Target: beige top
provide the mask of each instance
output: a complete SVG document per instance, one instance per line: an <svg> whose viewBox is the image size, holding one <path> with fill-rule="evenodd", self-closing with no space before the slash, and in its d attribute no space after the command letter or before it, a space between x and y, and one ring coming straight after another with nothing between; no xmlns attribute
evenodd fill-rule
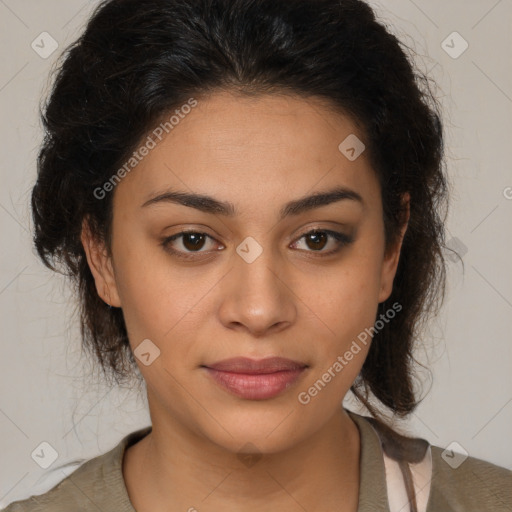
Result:
<svg viewBox="0 0 512 512"><path fill-rule="evenodd" d="M122 474L122 463L125 450L149 433L153 427L149 426L126 436L110 451L86 462L46 493L11 503L3 512L84 512L88 511L115 512L136 512L130 501ZM428 499L427 512L480 512L485 511L512 512L512 471L479 459L469 457L455 470L440 456L444 449L431 445L432 461L432 477L430 495ZM380 439L374 428L365 417L346 410L359 428L361 441L360 468L360 483L358 512L390 512L386 487L386 473Z"/></svg>

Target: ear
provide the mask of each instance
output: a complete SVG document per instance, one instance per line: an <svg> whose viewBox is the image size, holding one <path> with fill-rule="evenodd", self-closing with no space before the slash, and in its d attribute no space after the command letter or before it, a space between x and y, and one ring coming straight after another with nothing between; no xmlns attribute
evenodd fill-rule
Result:
<svg viewBox="0 0 512 512"><path fill-rule="evenodd" d="M404 235L407 229L410 213L410 194L407 192L402 195L402 203L406 209L405 216L399 235L397 242L386 251L382 264L381 277L381 287L378 302L380 303L388 299L392 292L394 278L396 274Z"/></svg>
<svg viewBox="0 0 512 512"><path fill-rule="evenodd" d="M119 297L115 279L114 271L111 257L108 252L104 241L98 239L92 233L88 221L84 220L82 226L81 237L81 241L85 251L89 267L94 278L97 291L101 299L109 305L115 307L121 307L121 302Z"/></svg>

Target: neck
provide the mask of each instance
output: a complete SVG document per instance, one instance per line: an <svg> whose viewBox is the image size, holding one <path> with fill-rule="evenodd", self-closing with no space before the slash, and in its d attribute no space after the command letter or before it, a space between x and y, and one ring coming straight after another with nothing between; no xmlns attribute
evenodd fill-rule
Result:
<svg viewBox="0 0 512 512"><path fill-rule="evenodd" d="M153 423L153 431L126 451L123 463L123 472L130 499L138 512L213 510L256 512L274 510L356 512L358 503L360 442L358 428L341 406L324 426L312 436L284 451L268 454L236 454L223 448L175 423Z"/></svg>

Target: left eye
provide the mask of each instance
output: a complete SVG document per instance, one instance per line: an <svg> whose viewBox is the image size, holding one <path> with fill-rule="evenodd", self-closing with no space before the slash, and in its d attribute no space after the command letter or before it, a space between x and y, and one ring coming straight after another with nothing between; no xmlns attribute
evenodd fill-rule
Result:
<svg viewBox="0 0 512 512"><path fill-rule="evenodd" d="M328 255L336 253L344 246L348 245L353 241L352 237L345 234L329 230L314 230L302 235L299 239L299 241L304 239L308 247L313 248L313 252L322 252L322 255ZM334 248L329 251L321 251L326 245L326 243L330 238L333 242ZM295 242L296 245L299 242Z"/></svg>
<svg viewBox="0 0 512 512"><path fill-rule="evenodd" d="M317 252L323 255L328 255L336 253L344 246L348 245L353 241L352 237L345 234L329 230L320 230L316 229L302 235L292 246L298 245L303 238L307 246L311 250L306 252ZM179 257L185 258L192 258L191 254L195 253L208 252L200 250L204 248L206 239L215 240L214 238L205 233L190 231L182 231L163 240L162 244L165 250ZM181 239L181 244L184 249L177 249L171 245L178 239ZM322 251L330 240L335 247L329 251Z"/></svg>

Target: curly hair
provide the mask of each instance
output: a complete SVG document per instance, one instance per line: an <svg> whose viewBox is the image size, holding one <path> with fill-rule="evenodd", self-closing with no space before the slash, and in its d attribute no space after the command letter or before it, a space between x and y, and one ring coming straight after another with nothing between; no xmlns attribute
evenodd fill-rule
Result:
<svg viewBox="0 0 512 512"><path fill-rule="evenodd" d="M79 293L83 343L98 360L106 376L119 381L132 375L136 365L129 345L122 309L110 308L99 298L80 238L83 221L88 219L93 235L109 243L113 193L100 200L92 192L108 180L161 118L190 99L225 89L248 95L280 93L323 99L334 110L350 116L363 130L368 158L381 186L386 244L394 244L404 222L403 193L410 194L410 215L391 296L378 306L378 317L397 301L404 310L376 333L361 371L351 390L376 415L368 399L371 394L400 417L409 414L419 404L413 384L413 347L421 325L439 309L445 290L444 227L447 205L447 184L444 171L443 136L440 108L430 88L430 79L416 69L408 47L378 22L372 9L362 0L142 0L105 0L98 5L82 34L62 55L48 100L41 111L45 134L38 158L38 177L32 193L35 246L46 266L70 275Z"/></svg>

